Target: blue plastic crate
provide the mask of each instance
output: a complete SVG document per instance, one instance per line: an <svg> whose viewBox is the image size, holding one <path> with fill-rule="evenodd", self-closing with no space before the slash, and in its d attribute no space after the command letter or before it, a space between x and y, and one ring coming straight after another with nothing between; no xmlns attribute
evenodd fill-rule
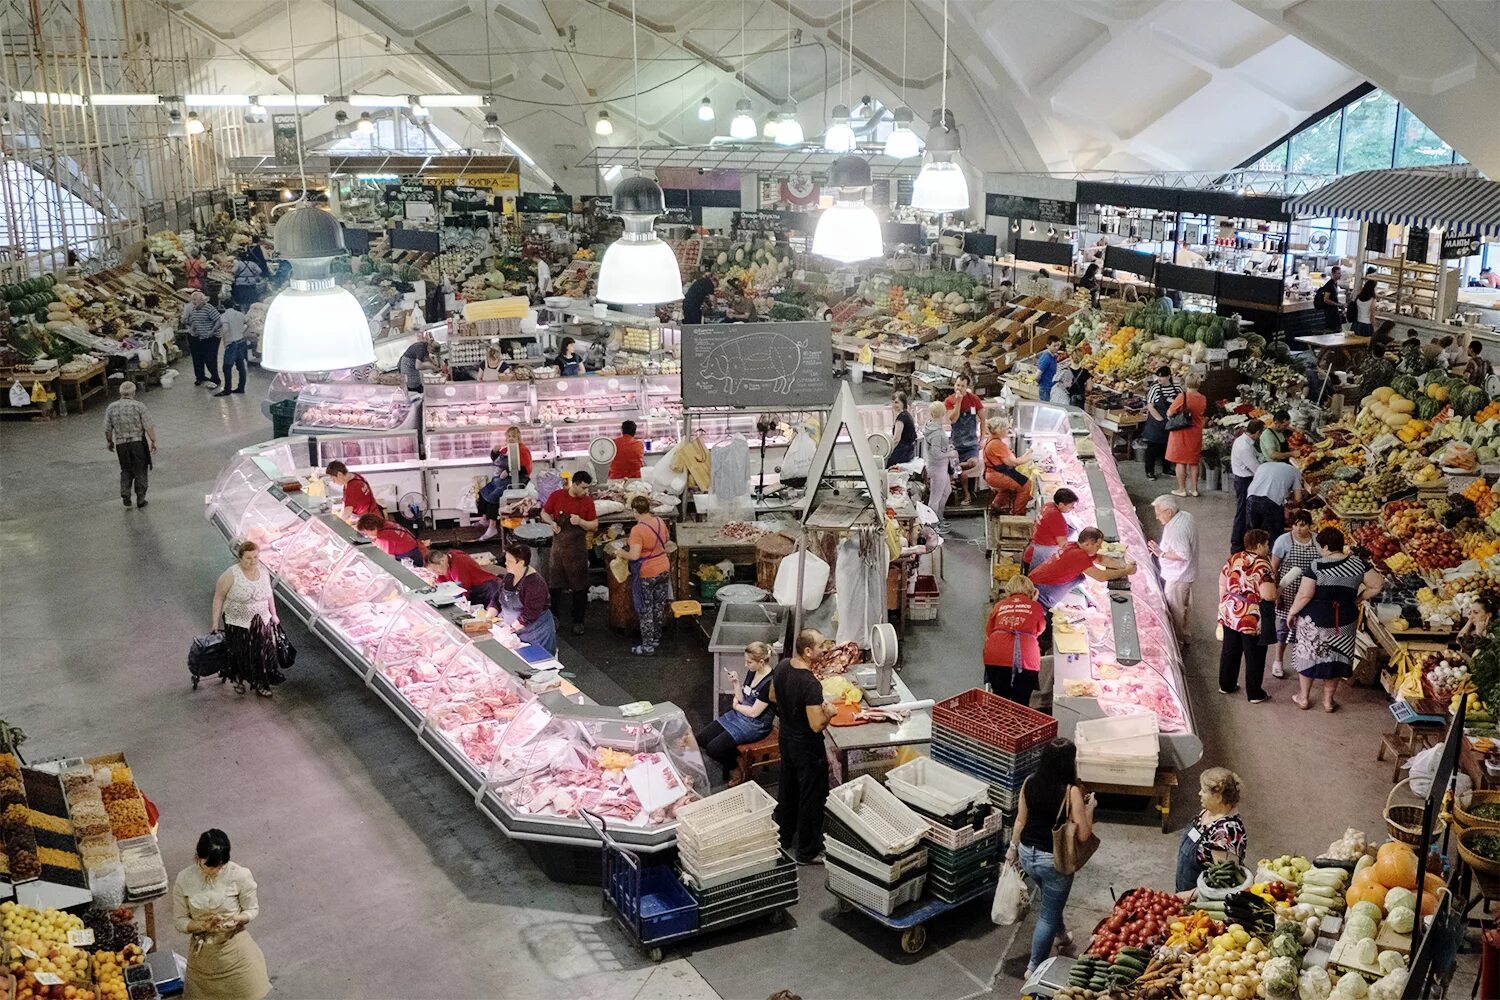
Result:
<svg viewBox="0 0 1500 1000"><path fill-rule="evenodd" d="M630 870L618 870L612 873L610 885L611 897L621 914L638 926L640 941L644 944L697 930L699 920L699 905L669 866L654 866L639 869L638 884Z"/></svg>

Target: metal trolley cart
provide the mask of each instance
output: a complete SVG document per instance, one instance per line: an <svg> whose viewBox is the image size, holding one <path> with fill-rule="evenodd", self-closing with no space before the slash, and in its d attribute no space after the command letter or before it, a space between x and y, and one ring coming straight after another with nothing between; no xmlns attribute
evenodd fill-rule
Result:
<svg viewBox="0 0 1500 1000"><path fill-rule="evenodd" d="M900 908L888 915L876 909L834 893L839 913L859 912L885 927L901 932L901 948L907 954L918 954L925 947L927 936L925 924L937 917L981 897L993 898L995 889L994 883L976 885L955 901L949 902L932 897L925 897Z"/></svg>
<svg viewBox="0 0 1500 1000"><path fill-rule="evenodd" d="M770 870L720 885L691 890L670 866L643 866L639 856L610 837L603 818L583 811L583 820L599 836L602 846L602 889L606 910L631 939L654 963L662 960L665 945L743 923L765 914L774 926L783 923L787 908L796 904L799 897L797 866L783 851L778 864Z"/></svg>

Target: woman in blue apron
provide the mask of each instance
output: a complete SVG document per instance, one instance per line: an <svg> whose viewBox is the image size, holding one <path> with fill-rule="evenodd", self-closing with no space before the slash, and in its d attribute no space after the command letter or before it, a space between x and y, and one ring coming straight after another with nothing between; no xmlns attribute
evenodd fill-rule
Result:
<svg viewBox="0 0 1500 1000"><path fill-rule="evenodd" d="M524 545L512 543L505 546L504 553L505 573L501 578L499 597L499 608L503 622L515 630L519 638L525 643L540 647L555 655L557 651L556 623L550 608L550 592L544 579L529 565L530 549Z"/></svg>
<svg viewBox="0 0 1500 1000"><path fill-rule="evenodd" d="M560 349L555 363L559 370L559 374L564 377L576 377L584 374L584 358L576 353L576 343L573 337L564 337L560 343Z"/></svg>
<svg viewBox="0 0 1500 1000"><path fill-rule="evenodd" d="M637 495L632 501L632 509L636 522L629 535L628 561L633 602L639 621L642 642L631 649L635 655L654 655L661 638L666 608L672 598L670 569L671 561L668 552L668 530L664 521L651 513L651 503L649 497Z"/></svg>
<svg viewBox="0 0 1500 1000"><path fill-rule="evenodd" d="M738 765L740 746L757 742L769 736L773 728L775 713L771 711L769 702L772 679L772 649L767 643L758 641L749 644L745 649L747 675L743 683L731 672L731 687L736 689L734 703L730 711L724 713L697 735L697 742L704 755L716 761L723 769L725 783L729 782Z"/></svg>
<svg viewBox="0 0 1500 1000"><path fill-rule="evenodd" d="M1247 843L1246 827L1238 811L1242 792L1242 780L1233 772L1221 767L1207 769L1200 778L1200 800L1203 808L1184 833L1179 845L1175 884L1177 892L1184 892L1197 886L1198 879L1210 864L1222 861L1232 861L1243 866Z"/></svg>

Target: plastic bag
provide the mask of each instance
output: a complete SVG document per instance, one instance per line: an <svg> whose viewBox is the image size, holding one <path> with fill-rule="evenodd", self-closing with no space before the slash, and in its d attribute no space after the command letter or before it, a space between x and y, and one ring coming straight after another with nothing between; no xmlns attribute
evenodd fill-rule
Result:
<svg viewBox="0 0 1500 1000"><path fill-rule="evenodd" d="M1029 910L1029 895L1022 873L1017 865L1006 863L1003 868L992 903L991 916L992 922L999 926L1010 926L1020 921Z"/></svg>
<svg viewBox="0 0 1500 1000"><path fill-rule="evenodd" d="M1431 790L1432 776L1439 763L1443 748L1440 744L1412 756L1403 766L1410 770L1410 789L1414 794L1425 798ZM1455 771L1456 791L1461 803L1467 801L1472 792L1472 782L1468 775L1460 771Z"/></svg>
<svg viewBox="0 0 1500 1000"><path fill-rule="evenodd" d="M806 551L805 558L803 597L802 606L804 611L815 611L822 603L830 570L828 563L811 551ZM799 554L794 552L782 559L778 566L773 588L777 603L788 606L796 604Z"/></svg>
<svg viewBox="0 0 1500 1000"><path fill-rule="evenodd" d="M24 385L18 381L12 384L9 391L9 402L12 407L25 407L31 404L31 398Z"/></svg>

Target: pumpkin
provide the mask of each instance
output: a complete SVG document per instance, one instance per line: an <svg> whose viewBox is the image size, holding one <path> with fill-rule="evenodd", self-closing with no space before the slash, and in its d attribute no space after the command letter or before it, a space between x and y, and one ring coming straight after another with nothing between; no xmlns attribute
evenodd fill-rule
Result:
<svg viewBox="0 0 1500 1000"><path fill-rule="evenodd" d="M1376 854L1376 861L1383 860L1393 855L1402 853L1409 854L1415 857L1415 850L1410 846L1398 841L1388 841L1380 846Z"/></svg>
<svg viewBox="0 0 1500 1000"><path fill-rule="evenodd" d="M1378 859L1372 871L1380 884L1388 888L1397 886L1414 891L1417 886L1418 869L1416 855L1411 852L1392 852L1386 856Z"/></svg>
<svg viewBox="0 0 1500 1000"><path fill-rule="evenodd" d="M1387 888L1370 878L1362 881L1357 877L1346 892L1346 903L1351 906L1361 902L1368 902L1378 906L1382 905Z"/></svg>

